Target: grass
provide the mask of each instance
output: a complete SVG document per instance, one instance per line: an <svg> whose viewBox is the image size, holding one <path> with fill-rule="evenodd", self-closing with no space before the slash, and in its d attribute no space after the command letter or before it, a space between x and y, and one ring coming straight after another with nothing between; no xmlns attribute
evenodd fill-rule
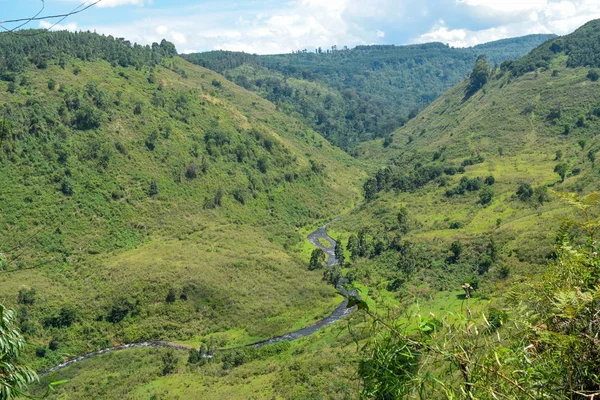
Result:
<svg viewBox="0 0 600 400"><path fill-rule="evenodd" d="M8 82L0 82L0 100L11 108L14 138L3 142L0 160L0 196L3 206L0 218L2 249L8 260L7 271L0 271L0 302L17 307L28 342L27 357L37 368L50 366L69 356L120 343L151 339L196 344L206 336L219 334L224 347L243 344L278 335L308 324L331 312L340 301L334 290L322 281L320 272L308 272L303 259L291 250L306 240L300 229L331 217L353 204L359 192L354 187L363 174L350 156L333 147L297 120L276 110L272 104L228 82L215 73L175 58L153 69L114 67L103 61L85 62L68 58L65 70L51 63L46 70L28 69L26 82L13 93L6 91ZM64 109L64 99L74 93L100 115L100 127L87 130L76 130L70 122L77 110ZM97 108L86 86L92 81L107 96L108 107ZM34 305L16 305L17 295L22 286L36 290ZM116 323L108 320L115 307L125 307L125 317ZM48 321L64 312L71 318L59 327ZM28 130L35 112L41 125L35 133ZM322 172L312 171L309 159L326 167ZM163 96L164 106L152 105L152 96ZM60 191L65 180L71 182L72 194ZM185 175L192 162L196 164L195 177ZM47 348L45 357L34 356L38 347ZM49 91L47 83L52 76L58 88ZM48 350L50 341L60 343L57 350ZM134 104L142 103L140 115L134 113ZM188 99L183 107L177 105L181 95ZM72 71L73 64L82 68L76 76ZM154 181L158 193L149 192ZM175 299L166 301L171 291Z"/></svg>

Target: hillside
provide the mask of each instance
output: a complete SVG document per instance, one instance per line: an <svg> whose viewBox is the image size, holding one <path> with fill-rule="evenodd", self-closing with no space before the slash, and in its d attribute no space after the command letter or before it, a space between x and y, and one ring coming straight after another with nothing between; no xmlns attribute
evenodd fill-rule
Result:
<svg viewBox="0 0 600 400"><path fill-rule="evenodd" d="M376 237L392 235L397 227L396 213L405 205L412 220L410 241L426 244L435 265L444 270L444 258L449 254L451 243L458 240L466 244L464 265L452 272L440 272L440 288L458 287L464 279L476 279L496 285L499 271L508 268L516 276L531 274L550 255L559 223L552 218L563 215L566 205L553 192L588 193L599 189L595 159L600 146L596 136L600 123L600 87L588 66L571 66L568 54L558 52L545 67L515 77L507 68L489 68L487 82L474 93L469 92L474 78L456 86L394 134L392 140L385 144L380 141L363 144L358 152L362 159L382 166L363 187L369 202L349 218L336 224L355 232L366 227ZM578 46L578 38L592 26L595 40L600 34L597 20L571 35L555 39L531 53L535 54L557 42ZM481 253L489 240L494 240L504 257L493 264L479 269ZM531 55L513 64L524 63ZM557 165L561 165L564 183Z"/></svg>
<svg viewBox="0 0 600 400"><path fill-rule="evenodd" d="M158 339L196 344L208 334L221 332L220 347L267 338L303 326L332 311L340 301L333 288L323 282L321 272L308 272L299 248L304 242L304 226L317 224L354 204L357 184L363 175L353 159L298 121L275 110L275 106L209 70L191 64L176 56L169 42L144 47L95 34L63 32L31 36L0 35L0 47L4 55L0 69L0 134L1 261L0 290L3 305L17 307L20 328L27 338L27 359L37 368L55 365L65 357L119 343Z"/></svg>
<svg viewBox="0 0 600 400"><path fill-rule="evenodd" d="M224 74L229 79L244 87L256 92L284 109L294 112L308 124L334 144L349 149L361 142L387 135L464 78L470 71L478 55L485 54L491 64L499 64L506 60L519 58L538 45L554 36L550 35L531 35L524 37L502 40L468 48L451 48L440 43L403 46L361 46L351 49L333 49L315 53L301 52L290 54L257 56L241 53L220 51L185 55L188 60Z"/></svg>

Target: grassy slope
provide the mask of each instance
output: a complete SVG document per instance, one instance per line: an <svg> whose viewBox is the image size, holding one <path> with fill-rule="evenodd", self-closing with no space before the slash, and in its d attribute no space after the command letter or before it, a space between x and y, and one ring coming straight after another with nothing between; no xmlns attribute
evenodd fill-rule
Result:
<svg viewBox="0 0 600 400"><path fill-rule="evenodd" d="M61 346L37 361L39 366L52 365L66 356L121 342L151 339L197 342L199 337L213 332L233 330L237 334L222 338L222 346L280 334L328 313L339 300L317 273L309 273L291 249L303 239L298 228L328 217L352 205L357 194L353 188L362 175L353 160L294 119L276 111L273 105L230 83L217 74L175 58L173 68L185 71L187 78L160 66L153 72L155 83L148 82L150 71L110 66L107 62L82 63L71 59L65 70L51 64L47 70L29 70L29 83L12 95L1 82L0 100L25 116L25 103L37 103L46 114L54 113L54 121L38 132L2 144L5 152L0 163L0 193L2 197L1 237L11 272L0 273L0 292L4 304L14 305L21 286L36 289L35 305L19 308L30 326L28 355L54 338ZM92 80L115 101L120 90L120 104L111 104L103 114L100 128L84 131L69 128L70 115L57 116L63 93L46 88L50 77L69 90L81 90ZM44 322L65 307L75 308L76 320L70 327L55 328ZM127 317L117 324L106 321L111 306L122 298L134 305ZM221 131L230 141L209 154L206 133ZM205 159L209 169L193 180L183 177L187 166L194 161L200 167ZM148 102L161 83L167 106L157 108ZM205 208L220 187L223 193L222 207ZM184 111L175 109L174 102L181 93L188 95L188 105ZM59 191L65 176L74 186L71 197ZM242 163L235 160L236 143L248 150ZM153 131L159 134L153 151L144 144ZM322 173L311 172L309 159L326 166ZM255 166L259 158L266 159L267 173L263 173ZM232 198L237 189L245 193L245 205ZM160 193L149 197L150 181L155 180ZM171 288L178 298L171 304L164 300ZM132 109L141 101L142 113L136 116ZM61 149L68 155L67 160L58 161ZM76 75L70 70L76 63L82 70Z"/></svg>
<svg viewBox="0 0 600 400"><path fill-rule="evenodd" d="M467 258L474 262L483 242L492 237L500 246L501 260L483 277L488 293L496 291L507 284L495 278L499 264L509 265L513 279L533 273L536 265L544 265L560 223L556 218L566 216L568 206L553 194L550 201L542 206L520 201L514 196L520 183L528 183L534 186L547 186L551 192L599 190L598 169L588 158L588 153L596 153L600 148L597 137L600 121L592 111L599 106L600 84L587 78L588 68L565 68L566 58L560 56L553 60L549 70L541 70L513 78L496 71L486 86L469 99L464 98L466 82L452 89L394 135L393 143L384 149L379 141L366 144L361 149L362 159L384 166L390 160L409 169L416 163L431 163L436 152L441 154L441 163L445 166L459 166L463 160L478 155L486 157L484 163L467 166L465 176L472 178L494 175L496 182L493 186L494 195L492 203L486 206L480 205L478 191L447 198L444 194L446 190L456 186L463 175L458 174L437 180L412 193L380 193L378 199L364 205L348 217L334 223L332 228L341 232L342 236L365 227L376 233L393 231L398 210L404 205L408 208L412 221L412 230L407 237L410 241L422 243L439 258L445 257L452 242L458 240L474 246L467 246ZM413 293L430 296L440 289L455 290L468 271L451 271L450 276L426 271L415 278ZM563 184L553 169L558 162L567 162L571 171L582 170L578 175L570 174ZM551 120L548 115L560 106L562 111L559 119ZM452 222L462 223L461 229L449 229ZM563 152L562 161L555 160L558 149ZM565 135L565 124L571 128ZM583 116L583 124L577 122Z"/></svg>

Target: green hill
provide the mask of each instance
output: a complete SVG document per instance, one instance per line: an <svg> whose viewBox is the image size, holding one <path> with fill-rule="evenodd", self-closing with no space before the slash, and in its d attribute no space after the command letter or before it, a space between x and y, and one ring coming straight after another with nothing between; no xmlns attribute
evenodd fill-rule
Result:
<svg viewBox="0 0 600 400"><path fill-rule="evenodd" d="M376 166L364 186L367 202L345 218L332 224L343 238L363 231L367 246L358 257L358 278L371 285L380 285L403 296L410 294L424 299L436 297L439 290L459 290L463 282L472 281L479 285L482 295L493 296L525 277L530 277L542 270L555 251L554 246L562 218L572 214L566 201L561 201L560 192L590 193L600 188L596 155L600 148L596 133L600 127L600 86L592 62L575 62L574 54L596 54L591 50L582 53L577 49L598 41L600 30L598 21L592 21L571 35L551 40L522 59L499 68L490 68L482 61L467 80L452 89L399 130L385 143L381 140L362 144L357 152L360 159ZM564 50L549 58L544 66L526 73L514 73L513 66L526 64L559 42ZM402 268L406 263L400 245L405 239L415 250L410 280ZM462 246L459 263L453 257L453 245L457 241ZM577 238L581 232L570 233ZM478 82L483 75L485 83Z"/></svg>
<svg viewBox="0 0 600 400"><path fill-rule="evenodd" d="M438 43L403 46L361 46L351 49L333 49L314 53L302 52L291 54L256 56L243 53L219 51L184 55L190 61L222 73L229 79L244 87L256 92L283 108L295 113L308 124L333 143L347 150L361 142L386 136L416 113L463 79L469 72L478 55L485 54L492 65L510 59L517 59L554 35L530 35L524 37L502 40L468 48L454 48Z"/></svg>
<svg viewBox="0 0 600 400"><path fill-rule="evenodd" d="M275 110L275 106L209 70L191 64L176 56L169 42L144 47L97 34L60 32L40 35L0 35L0 47L4 55L0 69L0 146L1 252L0 290L3 304L17 307L21 328L28 340L27 356L36 367L52 366L64 357L123 342L158 339L196 344L208 334L221 332L219 347L239 344L287 332L329 312L340 302L333 288L323 283L320 272L308 272L300 250L306 225L314 225L352 205L358 195L357 184L363 175L353 159L297 120Z"/></svg>

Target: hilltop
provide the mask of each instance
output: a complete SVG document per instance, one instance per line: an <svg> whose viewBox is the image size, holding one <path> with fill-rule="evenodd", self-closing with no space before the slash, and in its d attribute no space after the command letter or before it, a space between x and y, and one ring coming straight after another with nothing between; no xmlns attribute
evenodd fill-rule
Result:
<svg viewBox="0 0 600 400"><path fill-rule="evenodd" d="M274 105L204 68L195 66L176 56L174 46L166 41L148 47L90 33L59 32L35 35L36 31L24 31L27 35L0 34L3 57L0 66L0 165L1 231L0 290L3 304L16 307L28 342L27 357L38 368L56 365L65 354L73 355L119 343L160 339L196 344L208 334L222 332L221 347L274 336L302 326L332 311L340 301L333 288L322 281L321 272L308 272L299 249L304 241L303 227L317 224L351 206L358 196L357 185L363 174L353 159L294 118L277 111Z"/></svg>
<svg viewBox="0 0 600 400"><path fill-rule="evenodd" d="M402 46L387 45L359 46L352 49L337 49L289 54L260 56L236 52L218 51L185 55L188 60L219 72L237 84L255 92L275 103L281 108L292 112L333 143L348 150L361 142L386 136L446 91L465 78L479 54L485 54L490 62L499 64L506 60L519 58L554 35L531 35L522 37L497 41L468 48L452 48L441 43L432 43Z"/></svg>
<svg viewBox="0 0 600 400"><path fill-rule="evenodd" d="M431 294L437 290L456 290L466 281L477 282L484 292L490 295L518 280L538 273L553 255L561 218L570 216L572 211L557 193L574 192L584 195L599 189L596 155L600 148L596 133L600 127L600 88L594 63L575 61L578 54L595 54L585 43L597 43L600 38L599 21L592 21L573 34L548 41L518 61L505 63L497 69L480 59L470 77L450 90L394 134L391 140L364 143L357 152L362 160L378 166L364 186L367 203L347 218L334 224L334 228L356 233L362 230L380 247L379 252L370 251L367 264L379 271L388 282L406 282L403 272L385 266L397 264L397 251L379 253L398 242L397 234L417 245L426 256L420 261L434 270L417 271L408 284L399 287L404 292ZM543 65L521 74L522 67L559 44L563 50L551 53ZM408 215L410 232L405 235L397 232L401 210ZM454 242L461 242L461 262L455 263L451 257ZM490 242L494 248L494 261L488 258Z"/></svg>

